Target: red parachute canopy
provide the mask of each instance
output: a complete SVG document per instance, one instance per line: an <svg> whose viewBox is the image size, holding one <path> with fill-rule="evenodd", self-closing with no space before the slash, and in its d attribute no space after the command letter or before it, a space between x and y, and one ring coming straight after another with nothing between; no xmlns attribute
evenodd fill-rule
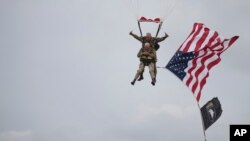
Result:
<svg viewBox="0 0 250 141"><path fill-rule="evenodd" d="M140 22L151 22L160 23L161 21L161 19L159 18L152 19L148 18L142 16L140 19L137 20Z"/></svg>

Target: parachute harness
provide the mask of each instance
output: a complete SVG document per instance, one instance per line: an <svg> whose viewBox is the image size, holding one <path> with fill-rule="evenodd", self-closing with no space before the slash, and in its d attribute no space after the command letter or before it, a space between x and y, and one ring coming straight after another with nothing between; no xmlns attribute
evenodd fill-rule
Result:
<svg viewBox="0 0 250 141"><path fill-rule="evenodd" d="M142 47L144 44L144 40L142 31L141 26L141 22L152 22L159 23L159 25L156 33L155 38L156 39L161 29L163 23L160 18L155 18L154 20L145 18L146 17L141 17L138 21L138 25L140 33L142 40L142 44L143 42ZM155 49L158 50L159 49L159 45L155 39L154 41Z"/></svg>

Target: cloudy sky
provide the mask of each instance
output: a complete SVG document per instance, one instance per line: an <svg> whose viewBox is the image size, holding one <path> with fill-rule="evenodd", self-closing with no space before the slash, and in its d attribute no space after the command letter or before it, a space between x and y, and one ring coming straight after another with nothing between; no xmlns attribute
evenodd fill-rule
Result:
<svg viewBox="0 0 250 141"><path fill-rule="evenodd" d="M162 16L167 15L161 11L168 11L172 7L162 4L162 0L153 4L148 0L133 0L138 2L131 5L131 0L111 0L107 1L95 0L0 0L0 141L148 141L163 141L170 140L181 141L186 140L199 141L203 140L203 133L199 110L190 90L176 77L167 70L159 69L156 87L151 86L149 74L146 69L144 81L138 83L134 86L129 85L138 67L139 62L136 54L140 47L140 43L127 34L132 30L138 34L136 19L136 14L143 13L158 15ZM165 66L179 46L189 34L194 22L202 22L212 29L217 31L224 37L240 36L239 40L228 50L222 56L222 62L211 71L207 84L203 90L200 105L204 105L209 100L217 96L222 103L223 113L219 120L207 130L207 139L215 141L229 141L229 124L250 124L249 84L250 76L249 48L250 2L246 0L176 0L174 9L164 22L160 37L166 32L171 36L161 44L161 48L158 52L158 66ZM143 25L144 32L155 30L155 25Z"/></svg>

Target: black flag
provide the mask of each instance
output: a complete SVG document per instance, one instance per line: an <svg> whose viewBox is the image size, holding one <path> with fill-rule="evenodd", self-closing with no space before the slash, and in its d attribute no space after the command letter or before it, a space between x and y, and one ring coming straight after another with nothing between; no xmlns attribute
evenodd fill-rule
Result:
<svg viewBox="0 0 250 141"><path fill-rule="evenodd" d="M201 109L201 111L203 119L204 126L205 130L209 128L221 115L222 114L222 110L220 102L217 97L215 98L214 98L206 103Z"/></svg>

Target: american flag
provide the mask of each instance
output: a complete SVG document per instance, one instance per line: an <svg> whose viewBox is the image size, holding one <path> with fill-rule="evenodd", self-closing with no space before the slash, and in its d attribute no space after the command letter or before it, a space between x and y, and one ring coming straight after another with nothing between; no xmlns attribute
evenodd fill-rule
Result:
<svg viewBox="0 0 250 141"><path fill-rule="evenodd" d="M192 91L198 103L201 96L202 87L203 88L209 75L209 70L221 61L220 55L227 49L237 40L239 36L235 36L229 39L225 39L218 34L218 32L211 30L202 23L195 23L192 31L188 37L180 47L172 58L169 62L166 67L168 69L172 72L186 84L188 88Z"/></svg>

